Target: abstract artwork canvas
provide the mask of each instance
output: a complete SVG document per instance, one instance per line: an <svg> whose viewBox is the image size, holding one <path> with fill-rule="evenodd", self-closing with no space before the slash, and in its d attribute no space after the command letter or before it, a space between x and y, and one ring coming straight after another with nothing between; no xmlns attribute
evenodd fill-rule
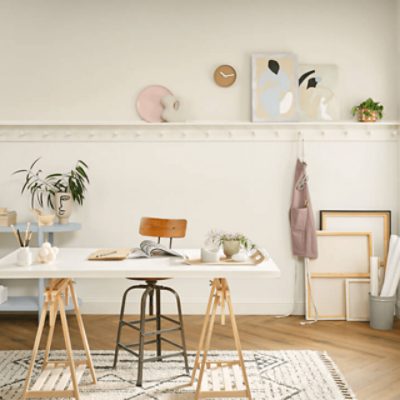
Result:
<svg viewBox="0 0 400 400"><path fill-rule="evenodd" d="M298 82L297 59L295 55L290 53L262 53L252 55L252 119L254 122L275 121L292 121L298 119Z"/></svg>
<svg viewBox="0 0 400 400"><path fill-rule="evenodd" d="M299 108L301 120L310 121L329 121L339 119L338 98L337 92L338 88L338 66L328 64L314 65L310 64L304 65L299 65L299 77L298 81L299 95Z"/></svg>

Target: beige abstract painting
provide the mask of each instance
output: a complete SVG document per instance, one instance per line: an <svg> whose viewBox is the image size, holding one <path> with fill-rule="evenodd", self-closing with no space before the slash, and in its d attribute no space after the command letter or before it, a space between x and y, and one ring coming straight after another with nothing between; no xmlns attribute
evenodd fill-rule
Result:
<svg viewBox="0 0 400 400"><path fill-rule="evenodd" d="M308 121L331 121L339 119L338 97L337 93L338 87L338 68L336 65L326 64L317 65L309 64L301 64L299 67L299 108L301 120Z"/></svg>
<svg viewBox="0 0 400 400"><path fill-rule="evenodd" d="M290 53L263 53L252 55L252 120L256 122L271 121L292 121L298 119L298 114L297 110L298 106L297 63L297 59L295 55Z"/></svg>

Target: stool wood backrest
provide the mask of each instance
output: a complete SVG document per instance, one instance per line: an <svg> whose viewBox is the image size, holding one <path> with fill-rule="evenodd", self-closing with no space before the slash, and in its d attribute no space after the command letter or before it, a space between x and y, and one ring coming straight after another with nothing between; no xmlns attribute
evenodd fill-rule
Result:
<svg viewBox="0 0 400 400"><path fill-rule="evenodd" d="M157 237L160 243L160 238L170 238L170 246L171 248L173 238L181 238L185 237L187 225L187 219L163 219L159 218L143 217L140 222L139 233L144 236Z"/></svg>

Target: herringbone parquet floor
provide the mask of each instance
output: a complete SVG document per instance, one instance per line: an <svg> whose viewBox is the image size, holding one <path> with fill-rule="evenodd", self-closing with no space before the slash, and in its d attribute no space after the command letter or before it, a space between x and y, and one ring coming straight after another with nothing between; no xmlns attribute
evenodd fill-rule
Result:
<svg viewBox="0 0 400 400"><path fill-rule="evenodd" d="M243 349L311 349L328 352L337 364L360 400L400 400L400 321L396 321L395 329L386 333L370 329L367 323L336 321L322 321L312 325L300 326L301 317L292 317L279 319L269 316L237 316ZM36 319L32 316L0 316L0 350L18 350L32 348L36 327ZM113 349L117 327L118 317L107 315L92 315L83 316L91 349ZM201 316L186 316L185 321L187 344L189 349L196 349L202 322ZM217 324L212 348L225 349L233 349L233 344L230 338L229 324L224 327ZM77 326L73 317L69 319L74 348L81 348L77 332ZM60 329L56 329L55 348L64 348ZM129 342L134 342L135 338L130 337ZM128 333L133 336L133 331Z"/></svg>

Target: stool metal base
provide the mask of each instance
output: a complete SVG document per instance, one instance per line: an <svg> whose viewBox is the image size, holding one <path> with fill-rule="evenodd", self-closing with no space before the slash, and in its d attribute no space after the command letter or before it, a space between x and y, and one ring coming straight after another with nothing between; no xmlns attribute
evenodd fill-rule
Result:
<svg viewBox="0 0 400 400"><path fill-rule="evenodd" d="M179 295L171 288L165 286L157 285L157 280L147 280L146 284L130 286L124 293L122 301L116 344L113 367L116 368L118 360L119 350L122 349L138 357L138 372L136 386L142 386L143 374L143 363L153 361L161 361L166 358L182 355L184 358L186 374L189 374L189 370L184 332L183 320ZM124 320L126 301L128 294L134 289L144 289L141 299L140 319L132 321ZM166 291L174 294L176 301L179 321L161 314L161 291ZM139 332L139 342L131 344L127 344L121 343L121 333L123 327L129 327ZM144 359L144 346L148 344L156 344L156 356ZM162 336L162 334L171 333L179 330L181 334L181 344L176 343ZM162 354L162 342L167 343L181 350L175 353ZM146 332L145 327L146 323L156 321L156 330ZM177 326L170 328L161 328L162 319L168 321ZM147 299L149 299L150 307L150 317L146 317L146 309ZM156 298L156 315L152 317L153 311L153 301L154 293ZM147 338L155 335L155 339L145 340ZM137 351L133 350L137 348Z"/></svg>

